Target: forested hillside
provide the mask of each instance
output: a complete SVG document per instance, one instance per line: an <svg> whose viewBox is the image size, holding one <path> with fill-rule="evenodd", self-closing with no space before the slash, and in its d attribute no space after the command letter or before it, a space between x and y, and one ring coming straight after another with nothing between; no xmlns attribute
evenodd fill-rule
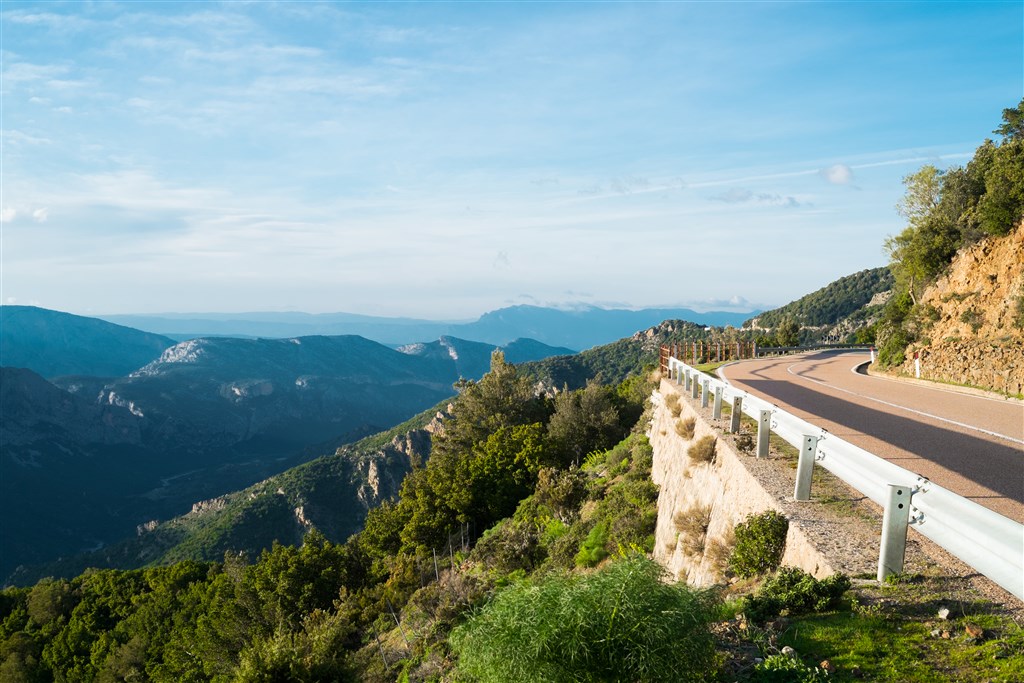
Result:
<svg viewBox="0 0 1024 683"><path fill-rule="evenodd" d="M816 334L830 334L844 338L870 324L883 308L886 295L893 288L894 279L888 266L866 270L841 278L818 290L777 309L765 312L743 323L745 328L775 330L784 325L794 323L801 329L803 341L818 341L809 339ZM833 333L835 327L842 328Z"/></svg>
<svg viewBox="0 0 1024 683"><path fill-rule="evenodd" d="M182 562L169 567L130 571L92 570L72 580L46 580L29 589L7 589L0 596L0 646L3 680L325 680L394 680L397 655L410 670L438 671L451 667L446 637L450 627L516 571L593 566L620 547L651 551L657 490L649 480L650 448L641 434L625 438L639 418L651 386L638 375L614 388L595 384L548 399L536 395L531 381L496 354L490 374L464 386L441 430L434 434L432 455L425 465L417 464L401 484L401 498L370 511L364 530L343 544L332 543L311 528L302 547L276 545L255 558L228 552L223 563ZM424 617L415 642L396 655L388 620L399 613ZM656 581L657 573L645 568L642 573Z"/></svg>

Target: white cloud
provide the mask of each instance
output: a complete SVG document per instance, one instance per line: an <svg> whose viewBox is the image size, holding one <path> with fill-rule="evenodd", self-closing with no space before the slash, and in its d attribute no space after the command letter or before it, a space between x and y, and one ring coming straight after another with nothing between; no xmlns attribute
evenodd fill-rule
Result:
<svg viewBox="0 0 1024 683"><path fill-rule="evenodd" d="M17 212L14 208L10 207L4 207L0 212L0 223L10 223L16 218Z"/></svg>
<svg viewBox="0 0 1024 683"><path fill-rule="evenodd" d="M820 170L819 175L829 183L837 185L849 185L853 182L854 174L852 169L848 166L844 164L836 164Z"/></svg>
<svg viewBox="0 0 1024 683"><path fill-rule="evenodd" d="M48 208L40 208L32 211L32 217L35 222L39 223L43 223L47 221L48 217Z"/></svg>

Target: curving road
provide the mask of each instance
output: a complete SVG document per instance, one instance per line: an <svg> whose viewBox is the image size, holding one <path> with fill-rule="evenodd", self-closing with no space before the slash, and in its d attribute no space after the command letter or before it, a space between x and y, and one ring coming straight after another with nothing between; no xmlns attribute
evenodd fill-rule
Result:
<svg viewBox="0 0 1024 683"><path fill-rule="evenodd" d="M856 368L870 359L867 353L826 351L784 357L757 359L723 367L721 373L733 384L763 398L816 425L902 467L1019 522L1024 522L1024 404L956 392L939 386L933 387L865 375Z"/></svg>

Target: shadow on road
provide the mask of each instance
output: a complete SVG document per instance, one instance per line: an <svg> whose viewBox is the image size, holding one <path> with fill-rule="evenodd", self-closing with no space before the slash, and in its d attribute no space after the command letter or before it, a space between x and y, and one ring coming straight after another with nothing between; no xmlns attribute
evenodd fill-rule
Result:
<svg viewBox="0 0 1024 683"><path fill-rule="evenodd" d="M766 396L770 396L795 408L816 415L842 416L843 425L850 429L882 440L917 457L936 464L1019 503L1024 503L1024 481L1021 448L1008 444L1003 444L874 409L846 400L830 396L790 383L764 379L743 379L742 383ZM887 458L911 471L916 471L917 458ZM993 496L964 496L980 500Z"/></svg>

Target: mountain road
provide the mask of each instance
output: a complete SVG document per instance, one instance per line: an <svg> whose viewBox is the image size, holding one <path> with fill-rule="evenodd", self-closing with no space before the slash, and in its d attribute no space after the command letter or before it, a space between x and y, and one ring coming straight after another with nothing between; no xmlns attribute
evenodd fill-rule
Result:
<svg viewBox="0 0 1024 683"><path fill-rule="evenodd" d="M724 367L719 372L734 385L760 397L860 447L1016 521L1024 523L1024 406L1019 402L962 393L938 385L928 386L864 374L857 369L870 360L867 353L826 351L745 361Z"/></svg>

